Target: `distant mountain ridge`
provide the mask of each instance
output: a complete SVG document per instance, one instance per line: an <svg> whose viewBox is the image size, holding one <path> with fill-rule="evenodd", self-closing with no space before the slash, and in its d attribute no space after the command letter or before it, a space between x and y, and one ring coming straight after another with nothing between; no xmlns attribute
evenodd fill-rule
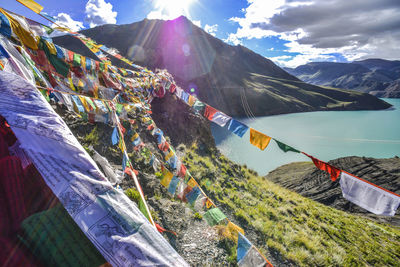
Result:
<svg viewBox="0 0 400 267"><path fill-rule="evenodd" d="M379 97L400 98L400 61L394 61L379 59L367 59L360 61L355 61L351 63L321 62L313 62L293 68L283 68L288 72L305 82L317 85L328 86L338 88L349 89L369 93Z"/></svg>
<svg viewBox="0 0 400 267"><path fill-rule="evenodd" d="M188 91L193 88L200 99L230 115L240 117L248 115L245 106L250 107L251 113L257 116L321 110L347 110L370 109L385 109L391 105L370 95L329 88L323 88L305 83L276 65L271 61L242 46L231 46L212 36L190 22L187 18L182 16L174 20L167 21L146 19L142 21L124 25L104 25L82 31L82 33L96 41L109 47L117 48L121 54L131 59L137 64L151 68L165 68L173 75L179 86ZM61 36L54 39L55 43L87 56L94 56L80 41L70 36ZM122 66L114 57L113 63Z"/></svg>

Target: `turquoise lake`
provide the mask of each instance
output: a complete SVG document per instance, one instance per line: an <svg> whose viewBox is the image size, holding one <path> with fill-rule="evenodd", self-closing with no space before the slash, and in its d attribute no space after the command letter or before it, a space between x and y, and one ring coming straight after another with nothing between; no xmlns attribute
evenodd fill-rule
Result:
<svg viewBox="0 0 400 267"><path fill-rule="evenodd" d="M298 113L293 114L259 117L255 119L238 119L242 122L251 127L315 157L324 161L347 156L363 156L379 158L386 158L400 156L400 99L382 99L394 106L390 109L377 111L333 111ZM211 123L212 132L218 148L229 158L237 163L244 164L257 171L260 175L264 175L279 166L296 161L309 161L309 158L301 154L281 151L273 139L263 152L249 143L249 131L241 138L224 128Z"/></svg>

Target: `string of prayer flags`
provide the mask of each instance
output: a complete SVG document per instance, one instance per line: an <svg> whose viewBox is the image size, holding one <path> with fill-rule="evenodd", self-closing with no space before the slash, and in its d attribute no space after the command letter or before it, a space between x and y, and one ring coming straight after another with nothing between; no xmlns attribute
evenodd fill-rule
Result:
<svg viewBox="0 0 400 267"><path fill-rule="evenodd" d="M340 184L342 192L344 198L361 207L375 214L379 215L394 216L400 204L400 196L384 189L367 181L343 171L342 170L340 177Z"/></svg>
<svg viewBox="0 0 400 267"><path fill-rule="evenodd" d="M243 267L255 266L258 267L263 267L265 266L272 267L272 264L266 260L264 256L260 254L260 253L250 241L241 233L239 233L238 239L237 256L237 260L238 266Z"/></svg>
<svg viewBox="0 0 400 267"><path fill-rule="evenodd" d="M333 181L337 181L335 180L339 177L341 170L325 162L315 158L314 157L303 152L301 152L305 155L312 159L312 160L314 164L317 168L326 172L330 174L332 182Z"/></svg>
<svg viewBox="0 0 400 267"><path fill-rule="evenodd" d="M286 152L290 151L298 153L300 153L300 151L290 146L279 141L274 138L274 140L277 144L280 149L286 153Z"/></svg>
<svg viewBox="0 0 400 267"><path fill-rule="evenodd" d="M213 209L209 209L203 216L203 217L211 227L217 224L226 218L226 215L218 208L211 208Z"/></svg>
<svg viewBox="0 0 400 267"><path fill-rule="evenodd" d="M116 145L119 141L119 136L117 127L114 128L111 138L112 140L112 145Z"/></svg>
<svg viewBox="0 0 400 267"><path fill-rule="evenodd" d="M213 115L212 120L212 121L222 127L224 127L229 120L231 120L231 117L226 115L226 114L220 111L218 111Z"/></svg>
<svg viewBox="0 0 400 267"><path fill-rule="evenodd" d="M217 111L216 109L206 104L206 106L204 112L204 118L205 116L208 120L212 121L212 119L214 115Z"/></svg>
<svg viewBox="0 0 400 267"><path fill-rule="evenodd" d="M271 139L272 138L252 128L250 128L250 143L255 146L262 150L264 150L268 145Z"/></svg>
<svg viewBox="0 0 400 267"><path fill-rule="evenodd" d="M229 124L228 129L229 130L240 137L244 137L243 136L247 131L249 128L248 126L232 118Z"/></svg>

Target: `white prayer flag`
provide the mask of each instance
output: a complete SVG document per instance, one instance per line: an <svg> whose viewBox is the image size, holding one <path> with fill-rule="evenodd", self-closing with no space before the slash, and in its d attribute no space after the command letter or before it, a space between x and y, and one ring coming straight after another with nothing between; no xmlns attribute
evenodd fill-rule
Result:
<svg viewBox="0 0 400 267"><path fill-rule="evenodd" d="M379 215L394 216L397 209L400 204L400 197L381 188L377 186L367 182L359 178L349 174L342 171L341 174L340 184L342 191L343 197L355 204L375 214Z"/></svg>
<svg viewBox="0 0 400 267"><path fill-rule="evenodd" d="M213 116L212 119L213 122L221 126L222 127L224 127L228 121L229 122L231 119L232 118L222 112L217 111Z"/></svg>

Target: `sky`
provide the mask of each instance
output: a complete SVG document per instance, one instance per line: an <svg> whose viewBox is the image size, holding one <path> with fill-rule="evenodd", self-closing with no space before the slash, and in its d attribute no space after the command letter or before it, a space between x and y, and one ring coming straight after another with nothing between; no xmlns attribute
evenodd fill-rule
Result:
<svg viewBox="0 0 400 267"><path fill-rule="evenodd" d="M380 58L392 60L400 60L400 0L57 0L37 0L44 8L45 12L76 31L104 24L127 24L145 19L173 19L181 15L185 15L195 24L214 36L231 45L242 45L271 60L282 67L295 67L309 62L320 61L348 62L370 58ZM9 10L46 24L49 24L39 16L14 0L2 0L0 6Z"/></svg>

